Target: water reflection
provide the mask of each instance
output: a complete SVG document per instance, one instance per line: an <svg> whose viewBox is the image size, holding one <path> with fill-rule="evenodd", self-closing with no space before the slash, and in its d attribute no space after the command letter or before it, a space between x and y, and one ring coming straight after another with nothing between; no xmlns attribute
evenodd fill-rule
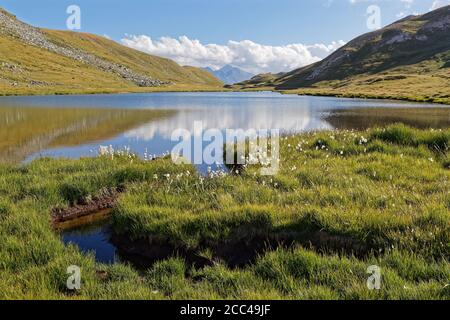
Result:
<svg viewBox="0 0 450 320"><path fill-rule="evenodd" d="M57 149L61 147L76 148L91 143L97 143L113 138L134 127L169 116L175 112L159 110L150 110L146 111L138 110L85 109L71 109L16 107L0 108L0 163L13 163L22 161L30 155L45 150ZM80 152L77 156L83 156Z"/></svg>
<svg viewBox="0 0 450 320"><path fill-rule="evenodd" d="M93 253L96 261L101 263L112 264L120 261L116 247L110 242L110 223L107 221L101 221L99 222L63 231L61 234L61 240L66 244L73 244L78 246L83 253Z"/></svg>
<svg viewBox="0 0 450 320"><path fill-rule="evenodd" d="M75 158L96 155L99 145L111 145L116 149L127 147L142 156L145 152L158 155L171 150L176 143L170 140L175 129L186 129L192 132L195 121L201 121L204 129L279 129L283 132L301 132L322 129L360 129L397 122L402 122L412 126L440 128L450 127L450 108L446 106L400 102L336 98L330 97L306 97L273 93L160 93L156 94L135 94L37 97L0 97L0 162L18 162L44 156Z"/></svg>
<svg viewBox="0 0 450 320"><path fill-rule="evenodd" d="M407 125L423 129L432 128L438 129L441 128L448 128L450 125L450 108L360 108L358 109L349 109L332 111L324 118L333 128L340 129L365 129L371 127L378 127L396 123L403 123Z"/></svg>
<svg viewBox="0 0 450 320"><path fill-rule="evenodd" d="M214 110L206 109L184 110L180 111L173 117L162 119L160 121L146 124L136 129L130 130L124 134L126 137L140 139L147 141L153 140L156 136L165 139L170 139L173 131L178 128L186 129L192 133L194 130L194 122L201 121L204 129L218 129L222 130L227 129L253 129L257 130L274 128L282 130L286 132L298 132L316 129L331 129L330 125L319 117L314 117L311 113L311 109L303 107L287 106L276 108L273 106L259 105L256 107L249 107L236 110L224 107L215 107Z"/></svg>

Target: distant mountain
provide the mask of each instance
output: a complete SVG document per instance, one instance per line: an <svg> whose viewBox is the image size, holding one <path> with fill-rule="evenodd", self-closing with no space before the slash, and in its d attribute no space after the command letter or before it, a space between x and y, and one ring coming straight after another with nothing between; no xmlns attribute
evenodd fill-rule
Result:
<svg viewBox="0 0 450 320"><path fill-rule="evenodd" d="M248 89L262 87L271 87L277 90L296 90L309 94L328 94L350 96L400 98L450 103L450 6L446 6L423 15L406 17L382 29L359 36L323 60L313 64L272 78L265 76L261 77L262 81L246 81L239 84L234 88Z"/></svg>
<svg viewBox="0 0 450 320"><path fill-rule="evenodd" d="M239 68L229 65L227 65L222 68L216 71L208 67L204 68L204 69L208 71L214 75L226 84L233 84L244 81L250 79L255 75L250 73L249 73Z"/></svg>
<svg viewBox="0 0 450 320"><path fill-rule="evenodd" d="M177 90L199 90L222 87L223 83L209 73L199 68L181 66L171 60L147 54L127 47L103 37L87 33L51 30L34 27L18 20L15 16L0 8L0 94L19 94L108 92L147 91L159 87L153 90Z"/></svg>

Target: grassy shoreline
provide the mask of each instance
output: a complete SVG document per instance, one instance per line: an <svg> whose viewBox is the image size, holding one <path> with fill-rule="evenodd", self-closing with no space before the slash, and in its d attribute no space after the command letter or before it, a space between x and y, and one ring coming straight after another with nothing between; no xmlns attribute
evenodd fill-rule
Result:
<svg viewBox="0 0 450 320"><path fill-rule="evenodd" d="M392 100L408 102L427 103L432 103L440 105L450 105L450 98L433 98L421 97L399 96L384 94L359 93L355 92L344 93L340 92L336 92L332 90L326 91L313 89L309 89L281 90L277 90L272 87L263 87L261 88L245 88L236 90L234 89L230 89L231 91L236 92L262 92L266 91L277 92L281 94L292 95L320 97L327 97L364 99L385 100Z"/></svg>
<svg viewBox="0 0 450 320"><path fill-rule="evenodd" d="M411 102L424 103L430 103L446 105L450 105L450 98L443 98L421 97L398 96L392 95L380 95L368 93L340 93L329 91L321 91L313 92L315 91L297 90L292 90L295 92L286 91L282 90L278 92L289 94L294 94L310 96L320 96L329 97L348 98L368 99L385 100L394 100Z"/></svg>
<svg viewBox="0 0 450 320"><path fill-rule="evenodd" d="M363 131L320 132L284 137L281 142L281 171L273 177L259 177L256 167L248 167L242 176L200 177L191 166L176 166L168 159L146 162L128 154L76 160L39 159L27 165L0 165L0 297L6 299L345 299L449 299L450 257L450 160L448 156L450 130L416 130L400 125ZM149 248L167 243L178 249L178 255L161 260L140 274L127 264L103 265L95 262L92 255L84 255L74 246L65 246L51 227L50 216L52 208L62 208L97 197L118 186L127 186L113 213L114 232L132 241L144 241ZM244 246L270 239L284 241L285 245L263 248L257 256L237 268L231 267L226 255L217 250L227 244L239 254ZM76 293L66 290L66 267L78 264L82 269L82 289ZM382 290L368 290L366 268L377 264L382 270ZM202 267L194 267L185 261L182 252L184 247L211 263Z"/></svg>
<svg viewBox="0 0 450 320"><path fill-rule="evenodd" d="M119 88L92 89L70 90L63 90L53 89L44 91L38 90L20 90L17 92L0 92L0 96L43 96L66 95L82 95L113 94L123 94L144 93L187 92L222 92L231 91L224 88L218 87L190 86L162 86L160 87L151 87L145 88L141 87Z"/></svg>
<svg viewBox="0 0 450 320"><path fill-rule="evenodd" d="M409 102L426 103L432 103L442 105L450 105L450 98L415 97L399 95L383 94L375 94L366 92L362 93L354 92L336 92L332 90L313 89L277 90L272 87L265 87L237 89L222 87L170 86L172 87L162 86L160 87L147 88L133 87L124 89L122 88L83 90L62 90L38 91L30 90L15 92L0 92L0 97L5 96L31 96L74 95L119 94L152 93L200 92L260 92L269 91L283 94L287 94L309 96L365 99L386 100L393 100Z"/></svg>

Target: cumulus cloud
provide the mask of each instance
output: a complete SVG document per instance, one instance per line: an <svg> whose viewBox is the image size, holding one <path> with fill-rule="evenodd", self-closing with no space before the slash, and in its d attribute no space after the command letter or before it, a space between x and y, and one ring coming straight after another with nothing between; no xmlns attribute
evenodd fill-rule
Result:
<svg viewBox="0 0 450 320"><path fill-rule="evenodd" d="M210 44L204 44L197 40L182 36L177 39L169 37L162 37L157 40L145 35L130 35L121 40L123 44L130 47L147 53L172 59L182 65L188 65L200 67L210 67L216 69L228 64L236 66L254 74L266 72L274 72L289 71L321 60L346 43L342 40L326 44L315 44L311 45L299 44L292 44L281 46L272 46L259 44L249 40L239 41L229 41L226 45Z"/></svg>

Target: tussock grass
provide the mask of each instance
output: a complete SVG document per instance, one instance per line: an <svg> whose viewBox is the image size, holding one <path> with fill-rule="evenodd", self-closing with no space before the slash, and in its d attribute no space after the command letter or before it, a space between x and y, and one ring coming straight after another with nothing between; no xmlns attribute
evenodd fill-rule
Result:
<svg viewBox="0 0 450 320"><path fill-rule="evenodd" d="M440 131L432 131L422 132L400 124L388 127L388 128L373 132L371 136L372 139L379 139L383 141L403 146L410 146L417 147L424 145L433 151L444 154L448 151L450 142L450 132Z"/></svg>

